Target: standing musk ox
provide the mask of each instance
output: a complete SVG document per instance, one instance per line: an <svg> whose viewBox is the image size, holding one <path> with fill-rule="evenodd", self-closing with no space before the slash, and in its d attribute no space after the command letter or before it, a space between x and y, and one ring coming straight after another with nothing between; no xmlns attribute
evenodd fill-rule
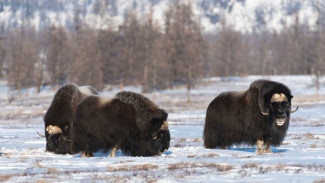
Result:
<svg viewBox="0 0 325 183"><path fill-rule="evenodd" d="M95 89L89 86L80 86L80 87L73 83L69 83L61 87L56 93L54 97L50 106L45 114L44 118L45 128L45 135L47 143L46 144L46 150L58 154L64 154L69 153L70 147L70 142L64 139L70 136L71 125L75 119L76 109L79 102L84 98L89 95L98 95Z"/></svg>
<svg viewBox="0 0 325 183"><path fill-rule="evenodd" d="M131 92L121 92L111 99L93 95L87 97L81 101L77 108L76 115L76 119L73 125L71 140L71 152L76 153L83 152L83 157L93 156L91 152L101 151L108 152L106 151L111 150L110 156L114 157L117 149L121 149L123 153L133 156L151 156L160 154L169 148L170 142L170 133L168 129L168 123L166 122L168 114L157 106L147 98L139 94Z"/></svg>
<svg viewBox="0 0 325 183"><path fill-rule="evenodd" d="M257 144L257 153L272 153L270 146L279 146L285 137L289 124L290 114L298 110L291 111L291 100L293 97L287 86L277 82L265 80L257 80L251 84L248 90L241 92L225 92L216 97L209 105L207 110L203 138L204 136L204 146L207 148L212 148L221 147L222 149L233 144L240 144L244 143L250 145Z"/></svg>

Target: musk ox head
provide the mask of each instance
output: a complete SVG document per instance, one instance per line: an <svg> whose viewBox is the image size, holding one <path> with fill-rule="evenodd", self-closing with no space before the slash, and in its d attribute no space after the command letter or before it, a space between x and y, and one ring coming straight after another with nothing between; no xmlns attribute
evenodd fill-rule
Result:
<svg viewBox="0 0 325 183"><path fill-rule="evenodd" d="M168 127L168 122L166 121L164 121L160 129L152 134L153 144L154 150L155 148L158 152L158 154L160 154L164 152L169 149L170 143L170 133Z"/></svg>
<svg viewBox="0 0 325 183"><path fill-rule="evenodd" d="M64 136L62 129L57 126L48 125L46 129L46 134L48 135L46 147L47 151L52 152L54 152L58 154L63 154L68 153L70 145L70 141ZM67 126L65 130L67 130L68 126Z"/></svg>
<svg viewBox="0 0 325 183"><path fill-rule="evenodd" d="M280 83L271 81L266 81L262 80L260 85L258 101L260 110L262 115L267 116L270 118L272 123L275 128L280 128L285 127L287 129L290 118L290 113L296 112L298 108L298 107L294 110L292 112L291 107L291 100L293 97L290 90L284 85Z"/></svg>

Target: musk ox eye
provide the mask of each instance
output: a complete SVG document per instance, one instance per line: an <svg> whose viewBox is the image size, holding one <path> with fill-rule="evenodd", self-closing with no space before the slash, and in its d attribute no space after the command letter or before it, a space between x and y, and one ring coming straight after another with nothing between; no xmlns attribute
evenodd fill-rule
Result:
<svg viewBox="0 0 325 183"><path fill-rule="evenodd" d="M279 107L279 103L277 102L273 102L271 103L273 107L278 108Z"/></svg>

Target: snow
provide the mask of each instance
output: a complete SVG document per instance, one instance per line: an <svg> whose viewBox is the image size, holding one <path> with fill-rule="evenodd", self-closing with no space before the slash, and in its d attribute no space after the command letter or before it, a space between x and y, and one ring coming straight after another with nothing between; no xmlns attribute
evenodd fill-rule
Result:
<svg viewBox="0 0 325 183"><path fill-rule="evenodd" d="M252 81L262 78L261 76L250 76L246 77L230 77L228 83L224 82L224 78L208 78L200 80L192 92L191 104L186 103L186 87L158 91L158 95L154 100L152 94L145 94L169 113L168 121L171 134L171 147L163 155L155 157L130 157L118 151L116 158L108 158L108 154L96 153L94 158L81 158L81 154L73 155L56 155L45 151L45 140L38 136L36 132L44 133L44 126L42 118L51 101L55 91L45 88L39 95L29 91L29 96L18 97L9 104L3 99L7 98L8 92L5 86L0 86L0 181L7 182L123 182L159 182L163 183L178 182L300 182L316 182L325 178L325 114L324 89L322 84L319 93L319 98L314 96L315 90L312 76L269 76L268 79L279 81L289 86L294 96L293 101L293 107L300 105L299 110L292 115L288 132L283 144L279 147L272 147L273 154L259 155L255 153L256 148L244 145L233 146L225 150L217 149L204 149L202 138L206 108L213 98L221 92L231 90L246 90ZM100 94L113 97L118 90L118 86L112 86L110 90L106 90ZM140 92L140 87L124 87L127 90ZM324 83L323 78L320 83Z"/></svg>

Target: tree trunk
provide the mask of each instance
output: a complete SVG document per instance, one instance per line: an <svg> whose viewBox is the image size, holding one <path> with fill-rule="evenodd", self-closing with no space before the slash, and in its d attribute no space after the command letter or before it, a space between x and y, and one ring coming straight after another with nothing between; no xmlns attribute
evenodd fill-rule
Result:
<svg viewBox="0 0 325 183"><path fill-rule="evenodd" d="M143 87L142 91L143 93L147 93L148 91L147 77L148 75L148 63L146 62L144 66L143 81Z"/></svg>
<svg viewBox="0 0 325 183"><path fill-rule="evenodd" d="M191 85L192 71L192 65L190 64L188 68L188 72L187 85L187 103L190 103L191 102L190 97Z"/></svg>
<svg viewBox="0 0 325 183"><path fill-rule="evenodd" d="M156 59L154 59L154 61L153 65L154 63L153 68L153 90L154 88L153 94L153 98L155 101L156 95Z"/></svg>

